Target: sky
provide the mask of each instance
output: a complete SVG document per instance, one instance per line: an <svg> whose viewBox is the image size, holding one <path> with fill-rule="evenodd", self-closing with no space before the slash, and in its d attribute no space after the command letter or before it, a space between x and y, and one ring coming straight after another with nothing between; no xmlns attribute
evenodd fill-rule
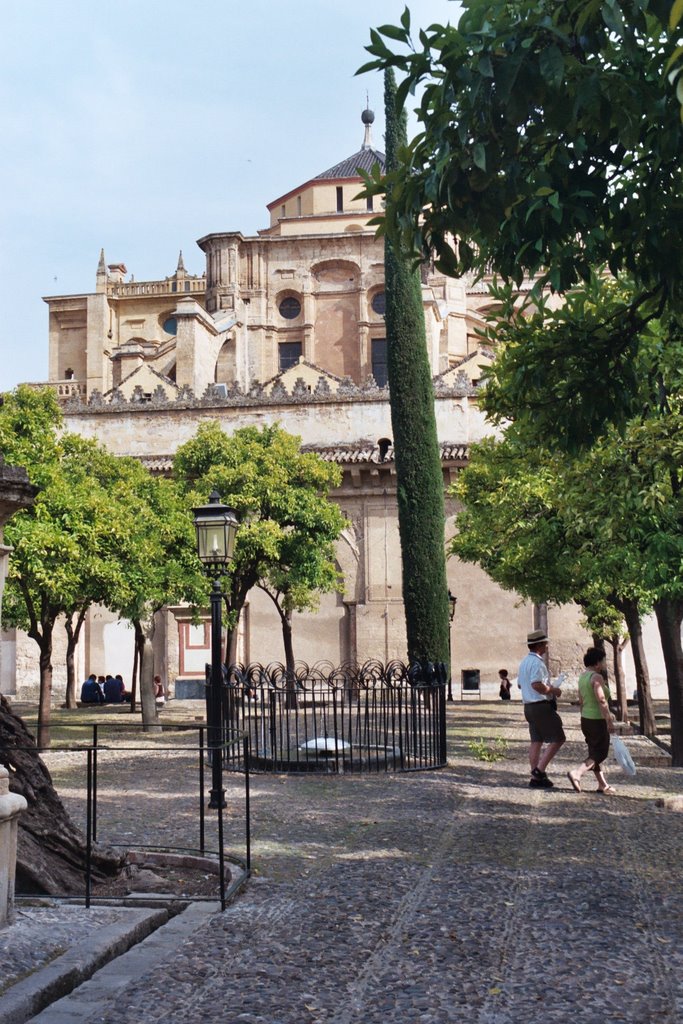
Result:
<svg viewBox="0 0 683 1024"><path fill-rule="evenodd" d="M266 204L360 149L364 137L360 118L367 94L376 114L372 143L383 151L382 74L353 75L368 58L369 28L400 21L404 0L194 0L122 0L109 4L83 0L22 0L3 5L0 67L0 391L47 379L48 309L41 296L92 293L101 248L108 263L123 262L137 281L163 278L174 272L181 249L188 273L202 274L205 262L195 240L208 233L237 230L248 236L269 223ZM410 5L413 27L457 20L459 5L451 0L414 0Z"/></svg>

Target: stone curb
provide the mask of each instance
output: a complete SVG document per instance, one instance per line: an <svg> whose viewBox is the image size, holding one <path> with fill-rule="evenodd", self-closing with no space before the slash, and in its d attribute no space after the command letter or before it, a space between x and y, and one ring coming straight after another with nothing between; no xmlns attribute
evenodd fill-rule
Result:
<svg viewBox="0 0 683 1024"><path fill-rule="evenodd" d="M127 920L117 922L102 929L98 934L92 946L86 951L72 948L49 964L36 970L28 977L14 984L0 999L0 1024L22 1024L87 980L102 967L129 950L167 922L169 914L164 910L126 910Z"/></svg>
<svg viewBox="0 0 683 1024"><path fill-rule="evenodd" d="M47 1006L43 1002L44 1012L31 1018L31 1024L75 1024L88 1021L98 1012L98 1006L103 994L115 997L117 992L143 976L158 969L188 936L205 927L209 917L220 911L220 903L191 903L186 910L167 921L165 913L160 927L139 936L137 945L115 950L102 966L81 979L76 989L52 998ZM24 1024L27 1018L23 1017L15 1024ZM0 1015L0 1024L5 1024L4 1020Z"/></svg>

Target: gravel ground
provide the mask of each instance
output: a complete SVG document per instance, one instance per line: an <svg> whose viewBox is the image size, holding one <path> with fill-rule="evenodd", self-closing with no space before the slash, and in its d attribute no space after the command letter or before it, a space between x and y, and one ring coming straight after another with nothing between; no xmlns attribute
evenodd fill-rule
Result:
<svg viewBox="0 0 683 1024"><path fill-rule="evenodd" d="M449 706L449 768L437 772L373 777L256 777L251 780L254 875L245 892L206 928L166 951L163 964L114 995L91 981L91 1015L68 1017L68 999L59 1004L69 1019L122 1024L131 1020L177 1024L208 1022L255 1024L528 1024L534 1022L677 1024L683 1019L683 883L680 870L681 814L658 808L656 798L683 793L683 770L646 767L631 781L613 767L609 773L619 795L574 794L564 773L584 755L575 709L561 709L570 741L552 767L557 789L547 792L527 788L526 731L520 707L476 702ZM157 830L178 845L196 845L196 800L182 756L166 752L153 756L119 750L100 773L101 838L117 830L135 835ZM49 755L58 788L75 814L83 810L82 770L71 754ZM242 778L228 779L229 816L225 840L233 854L242 854ZM506 759L488 764L473 757L468 740L502 738L508 743ZM152 801L142 780L155 779Z"/></svg>

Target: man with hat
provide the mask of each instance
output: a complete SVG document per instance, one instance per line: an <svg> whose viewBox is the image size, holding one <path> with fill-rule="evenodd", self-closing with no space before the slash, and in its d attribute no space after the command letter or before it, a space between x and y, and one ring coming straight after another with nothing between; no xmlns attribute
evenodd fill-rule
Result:
<svg viewBox="0 0 683 1024"><path fill-rule="evenodd" d="M566 738L555 700L561 695L561 689L551 683L550 676L544 657L548 649L548 638L544 629L537 629L527 635L528 653L519 666L518 681L524 705L524 712L529 728L530 738L529 759L531 771L530 786L537 788L552 788L553 784L546 774L546 768L564 743Z"/></svg>

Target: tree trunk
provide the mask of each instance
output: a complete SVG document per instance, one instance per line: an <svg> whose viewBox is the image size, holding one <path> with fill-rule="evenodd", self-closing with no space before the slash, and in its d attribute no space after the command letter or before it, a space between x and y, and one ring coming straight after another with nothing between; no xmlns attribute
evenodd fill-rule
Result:
<svg viewBox="0 0 683 1024"><path fill-rule="evenodd" d="M42 626L42 633L39 640L35 634L34 638L39 644L40 653L39 657L40 685L37 736L38 748L46 748L50 746L50 726L52 687L52 678L53 668L51 660L52 650L52 633L55 620L51 622L44 622Z"/></svg>
<svg viewBox="0 0 683 1024"><path fill-rule="evenodd" d="M225 640L225 665L231 665L237 663L238 633L238 625L232 630L227 630Z"/></svg>
<svg viewBox="0 0 683 1024"><path fill-rule="evenodd" d="M287 610L283 611L279 609L280 613L284 648L285 652L286 684L286 698L285 707L294 709L297 705L297 692L295 670L295 662L293 646L292 627L292 614L291 610Z"/></svg>
<svg viewBox="0 0 683 1024"><path fill-rule="evenodd" d="M0 695L0 761L10 772L10 790L26 797L28 808L19 818L17 860L17 891L24 893L69 894L83 894L85 885L85 846L83 834L72 822L55 790L48 770L40 757L34 740L23 722L11 709L4 696ZM94 845L92 852L92 868L95 878L116 875L122 868L125 856Z"/></svg>
<svg viewBox="0 0 683 1024"><path fill-rule="evenodd" d="M66 663L67 675L66 693L65 697L66 707L71 709L76 708L77 704L75 669L75 654L88 606L80 609L77 615L75 628L73 621L73 614L67 614L65 620L65 628L67 635Z"/></svg>
<svg viewBox="0 0 683 1024"><path fill-rule="evenodd" d="M67 645L65 658L67 678L65 696L65 706L69 709L75 709L77 705L75 669L75 652L77 644L73 637L73 632L70 628L70 623L68 619L66 628L67 636Z"/></svg>
<svg viewBox="0 0 683 1024"><path fill-rule="evenodd" d="M134 647L134 656L131 677L131 695L130 712L134 713L136 709L138 669L140 658L140 653L138 639L138 633L134 623L135 632Z"/></svg>
<svg viewBox="0 0 683 1024"><path fill-rule="evenodd" d="M548 605L546 601L533 604L533 625L534 629L542 629L547 637L548 625ZM548 668L550 668L549 659L549 652L547 648L545 652L542 656L543 660Z"/></svg>
<svg viewBox="0 0 683 1024"><path fill-rule="evenodd" d="M295 670L295 660L293 646L292 621L292 614L291 610L285 610L281 615L283 642L285 654L285 665L287 672L294 676Z"/></svg>
<svg viewBox="0 0 683 1024"><path fill-rule="evenodd" d="M610 638L610 642L613 652L613 669L615 681L617 710L617 717L620 722L628 723L628 709L624 675L621 655L622 649L619 636L615 634Z"/></svg>
<svg viewBox="0 0 683 1024"><path fill-rule="evenodd" d="M153 637L155 628L154 614L148 620L135 622L136 638L141 645L140 668L140 699L142 712L143 732L161 732L155 697Z"/></svg>
<svg viewBox="0 0 683 1024"><path fill-rule="evenodd" d="M661 599L655 603L655 612L657 619L666 670L671 722L671 734L672 766L683 767L683 649L681 645L681 624L683 620L683 601L676 601L668 599Z"/></svg>
<svg viewBox="0 0 683 1024"><path fill-rule="evenodd" d="M630 638L636 679L641 734L650 737L656 736L656 725L650 687L649 672L645 654L639 610L637 601L631 600L625 600L620 603L620 609L625 619Z"/></svg>
<svg viewBox="0 0 683 1024"><path fill-rule="evenodd" d="M427 350L420 273L414 269L412 258L401 251L400 244L385 237L385 273L387 362L397 487L398 516L402 564L402 582L409 661L447 662L449 645L448 588L446 577L444 524L445 520L443 474L435 419L432 377ZM396 168L400 162L399 151L406 143L406 112L397 110L395 77L392 69L385 72L386 160L388 170ZM387 207L392 206L390 192L387 196Z"/></svg>

